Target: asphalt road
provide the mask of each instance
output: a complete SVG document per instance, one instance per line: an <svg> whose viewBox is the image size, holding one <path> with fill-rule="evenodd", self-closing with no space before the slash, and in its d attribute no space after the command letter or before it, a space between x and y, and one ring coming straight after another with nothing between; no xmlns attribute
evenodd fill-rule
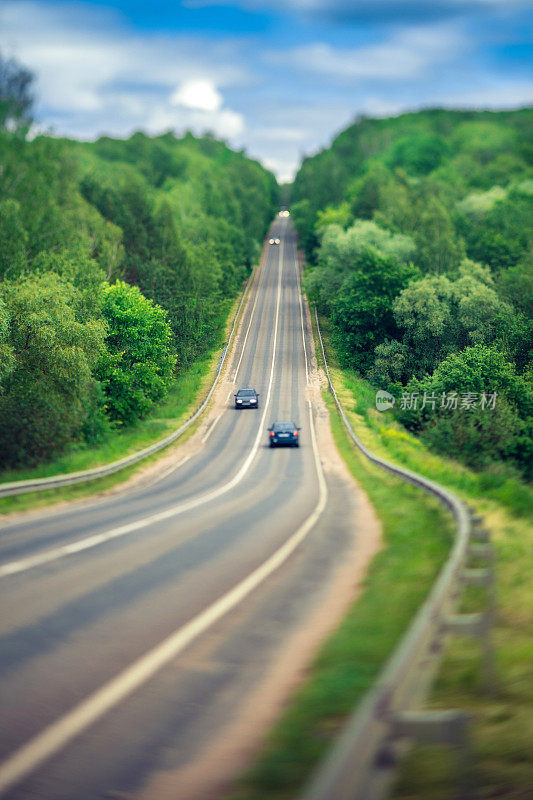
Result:
<svg viewBox="0 0 533 800"><path fill-rule="evenodd" d="M19 800L88 800L135 795L155 771L166 769L179 770L209 752L241 705L268 673L269 665L294 631L305 624L354 538L344 512L355 502L349 487L334 476L322 474L312 421L318 412L308 401L311 339L299 294L294 235L287 220L277 218L272 230L282 244L266 248L245 312L228 376L240 387L253 386L260 394L259 410L234 410L231 397L213 425L201 451L161 479L101 499L4 525L0 530L0 795ZM293 420L302 427L300 448L269 449L266 429L273 420Z"/></svg>

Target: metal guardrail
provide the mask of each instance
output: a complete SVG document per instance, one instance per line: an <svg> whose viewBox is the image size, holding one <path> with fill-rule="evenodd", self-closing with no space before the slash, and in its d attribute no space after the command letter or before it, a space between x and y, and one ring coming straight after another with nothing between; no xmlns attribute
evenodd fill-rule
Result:
<svg viewBox="0 0 533 800"><path fill-rule="evenodd" d="M482 639L485 688L491 690L494 683L493 654L491 632L494 610L494 576L493 551L479 517L474 517L454 494L431 480L382 459L370 452L357 436L338 398L332 382L315 306L316 325L330 391L349 435L355 445L371 462L433 495L441 501L456 519L457 533L450 555L437 578L429 595L417 613L371 689L352 713L326 758L313 775L302 796L304 800L377 800L389 794L400 757L412 741L448 744L456 749L458 764L458 797L471 797L470 761L467 736L468 716L460 711L421 711L421 706L427 697L441 659L447 632L478 636ZM488 586L488 610L478 614L453 614L463 587L468 583ZM484 568L468 569L471 558L485 561Z"/></svg>
<svg viewBox="0 0 533 800"><path fill-rule="evenodd" d="M47 478L33 479L0 484L0 498L55 489L105 477L128 467L163 449L178 439L200 416L207 406L217 385L222 367L235 331L236 326L244 300L254 273L251 273L244 288L240 301L234 317L229 336L221 355L213 382L205 399L192 415L177 429L163 439L143 449L121 459L106 465L87 470L60 475Z"/></svg>

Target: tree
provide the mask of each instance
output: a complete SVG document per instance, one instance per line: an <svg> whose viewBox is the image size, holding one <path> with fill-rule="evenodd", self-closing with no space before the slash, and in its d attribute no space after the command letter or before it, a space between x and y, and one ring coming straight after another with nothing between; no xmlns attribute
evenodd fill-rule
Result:
<svg viewBox="0 0 533 800"><path fill-rule="evenodd" d="M417 246L417 262L423 270L433 273L445 273L457 267L464 254L464 249L461 242L457 240L450 215L442 202L435 197L431 197L420 214L418 227L415 233L415 239Z"/></svg>
<svg viewBox="0 0 533 800"><path fill-rule="evenodd" d="M372 219L375 212L379 210L383 199L383 195L390 180L390 174L383 165L377 164L370 167L365 175L355 181L349 188L349 198L351 201L351 210L354 217L365 219Z"/></svg>
<svg viewBox="0 0 533 800"><path fill-rule="evenodd" d="M425 175L434 170L440 165L443 159L449 152L449 148L446 142L442 137L434 135L419 136L406 137L398 140L394 146L390 159L390 166L395 167L402 167L408 172L418 175Z"/></svg>
<svg viewBox="0 0 533 800"><path fill-rule="evenodd" d="M366 369L371 365L373 349L387 338L397 338L398 330L392 310L394 298L404 288L415 273L413 267L409 265L399 264L391 258L382 256L375 249L367 249L358 255L353 264L353 270L344 279L337 294L330 300L332 320L335 326L334 340L341 359L345 365L359 369Z"/></svg>
<svg viewBox="0 0 533 800"><path fill-rule="evenodd" d="M291 217L298 233L300 243L303 247L309 259L314 260L314 251L318 244L318 236L315 228L316 220L316 214L309 200L306 199L293 203L291 207Z"/></svg>
<svg viewBox="0 0 533 800"><path fill-rule="evenodd" d="M391 390L395 387L396 391L412 377L414 370L412 365L413 363L410 350L408 346L396 340L388 340L376 346L374 362L367 374L368 379L375 385L383 389Z"/></svg>
<svg viewBox="0 0 533 800"><path fill-rule="evenodd" d="M403 340L412 353L413 370L417 375L433 369L438 361L458 345L459 332L456 318L453 313L453 302L454 294L452 282L444 275L427 276L410 284L395 298L393 306L394 316L399 328L404 332Z"/></svg>
<svg viewBox="0 0 533 800"><path fill-rule="evenodd" d="M15 282L4 282L2 287L4 340L0 347L8 348L9 370L3 377L0 398L0 464L5 467L45 461L61 451L80 431L86 417L86 409L94 390L93 367L103 347L105 328L101 321L81 319L78 312L80 297L74 286L54 273L35 276L27 276Z"/></svg>
<svg viewBox="0 0 533 800"><path fill-rule="evenodd" d="M20 205L16 200L8 199L0 202L0 278L6 277L11 278L19 275L27 266L27 259L26 255L28 240L28 235L22 223L20 211Z"/></svg>
<svg viewBox="0 0 533 800"><path fill-rule="evenodd" d="M406 388L408 395L415 394L422 401L423 396L436 398L436 409L429 404L423 409L423 402L416 402L418 408L399 410L400 419L408 428L420 432L423 438L442 452L458 457L475 467L484 466L493 459L513 459L521 469L526 471L532 467L530 461L533 444L533 387L527 377L518 374L514 366L499 350L480 344L450 355L439 364L433 374L410 382ZM459 398L458 408L442 408L441 397L455 391ZM472 393L476 404L470 408L461 408L461 398L464 393ZM480 402L483 395L487 398L496 393L494 408Z"/></svg>
<svg viewBox="0 0 533 800"><path fill-rule="evenodd" d="M452 352L458 351L468 345L479 343L491 344L499 341L504 333L508 336L516 327L515 315L512 308L498 296L489 270L468 260L464 260L459 268L459 277L454 281L444 275L432 275L413 282L394 300L394 315L399 328L403 330L403 342L412 350L415 375L433 371L439 361Z"/></svg>
<svg viewBox="0 0 533 800"><path fill-rule="evenodd" d="M103 313L108 325L106 347L101 356L96 372L105 393L107 409L110 419L121 424L130 424L146 415L155 402L163 398L170 385L176 360L171 348L172 332L166 320L166 312L150 300L144 297L138 288L119 281L112 285L105 283L103 290Z"/></svg>
<svg viewBox="0 0 533 800"><path fill-rule="evenodd" d="M0 399L3 394L3 383L13 370L15 362L15 355L10 340L10 315L4 300L0 297Z"/></svg>
<svg viewBox="0 0 533 800"><path fill-rule="evenodd" d="M348 202L343 202L340 206L336 207L330 206L326 207L323 211L319 211L317 215L316 228L318 232L325 229L330 225L338 225L343 228L346 228L353 220Z"/></svg>
<svg viewBox="0 0 533 800"><path fill-rule="evenodd" d="M34 101L31 91L31 87L35 77L32 72L18 63L15 59L6 59L0 54L0 128L9 129L19 126L30 121L29 114Z"/></svg>
<svg viewBox="0 0 533 800"><path fill-rule="evenodd" d="M496 281L499 290L506 300L511 303L528 317L533 320L533 250L531 250L519 264L497 275Z"/></svg>

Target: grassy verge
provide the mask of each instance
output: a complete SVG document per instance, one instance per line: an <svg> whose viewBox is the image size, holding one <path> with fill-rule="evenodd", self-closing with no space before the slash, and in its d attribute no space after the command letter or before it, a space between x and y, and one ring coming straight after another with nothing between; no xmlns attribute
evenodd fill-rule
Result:
<svg viewBox="0 0 533 800"><path fill-rule="evenodd" d="M351 421L362 440L376 453L430 477L456 492L482 515L496 549L497 567L497 613L494 633L497 656L498 686L493 696L486 696L480 689L480 651L479 642L456 638L451 641L436 684L428 705L437 708L462 708L472 715L473 761L473 778L479 798L505 797L511 800L524 800L532 795L533 779L533 586L530 578L533 568L533 490L530 486L501 472L474 472L458 462L437 456L389 416L374 409L375 388L357 376L334 367L332 373L335 385L341 388L343 405L351 410ZM405 762L396 787L395 800L447 800L455 794L453 758L441 748L416 747ZM486 599L480 589L464 594L462 609L468 612L482 610Z"/></svg>
<svg viewBox="0 0 533 800"><path fill-rule="evenodd" d="M515 479L498 480L492 473L475 473L459 463L437 456L385 414L374 409L375 390L360 378L333 368L333 380L341 389L343 404L351 409L351 421L362 440L372 449L384 457L422 473L455 491L482 515L496 549L497 565L497 618L494 633L497 655L498 688L493 696L484 695L481 689L481 667L479 643L474 640L456 638L451 640L429 706L439 708L461 708L472 714L473 774L477 795L481 798L498 797L520 800L530 797L533 784L533 673L533 586L530 579L533 566L533 528L531 521L533 494L530 487ZM453 757L443 749L418 746L414 749L403 766L394 795L397 800L447 800L455 794ZM481 590L471 591L464 595L463 611L475 611L484 609L485 599Z"/></svg>
<svg viewBox="0 0 533 800"><path fill-rule="evenodd" d="M82 445L70 448L62 457L32 469L3 471L0 475L0 483L46 477L84 470L110 463L144 448L168 435L186 420L203 399L212 383L222 350L219 344L195 362L175 380L165 400L156 406L146 418L116 434L99 446L91 447ZM77 499L99 493L127 480L135 473L169 452L169 447L132 466L107 477L70 487L0 499L0 515L51 505L58 502ZM240 298L237 298L229 310L226 334L231 326ZM172 447L177 447L189 438L197 427L197 423L188 429Z"/></svg>
<svg viewBox="0 0 533 800"><path fill-rule="evenodd" d="M375 558L365 581L362 594L336 631L324 645L309 670L307 680L293 698L278 724L273 729L257 762L239 783L230 797L241 800L258 800L294 798L312 768L330 745L346 716L372 684L384 662L406 629L410 620L429 590L440 566L445 561L453 534L453 521L435 500L370 464L354 449L334 408L331 398L325 394L336 444L352 473L370 498L381 519L385 546Z"/></svg>

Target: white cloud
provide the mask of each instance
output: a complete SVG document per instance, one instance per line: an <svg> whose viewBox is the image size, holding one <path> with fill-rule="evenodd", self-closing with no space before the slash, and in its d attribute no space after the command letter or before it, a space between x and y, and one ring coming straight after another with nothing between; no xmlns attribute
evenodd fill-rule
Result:
<svg viewBox="0 0 533 800"><path fill-rule="evenodd" d="M170 103L173 105L180 105L188 108L214 112L219 110L222 105L222 97L212 82L208 80L187 80L180 85L170 97Z"/></svg>
<svg viewBox="0 0 533 800"><path fill-rule="evenodd" d="M306 72L322 74L326 77L353 81L374 80L398 81L416 78L423 75L429 67L442 63L462 52L467 44L466 38L458 27L451 25L440 25L436 26L414 26L396 31L386 40L376 44L347 49L334 48L329 44L320 42L295 48L289 51L268 54L267 58L275 63L282 63Z"/></svg>
<svg viewBox="0 0 533 800"><path fill-rule="evenodd" d="M222 137L232 138L241 134L245 128L243 115L224 107L220 89L246 86L252 80L236 40L209 41L209 47L203 37L147 33L139 34L125 27L118 14L86 5L40 2L36 0L4 0L0 5L0 45L5 55L13 55L37 74L38 115L59 133L90 138L104 132L122 136L138 128L154 133L170 129L200 132L208 130Z"/></svg>

